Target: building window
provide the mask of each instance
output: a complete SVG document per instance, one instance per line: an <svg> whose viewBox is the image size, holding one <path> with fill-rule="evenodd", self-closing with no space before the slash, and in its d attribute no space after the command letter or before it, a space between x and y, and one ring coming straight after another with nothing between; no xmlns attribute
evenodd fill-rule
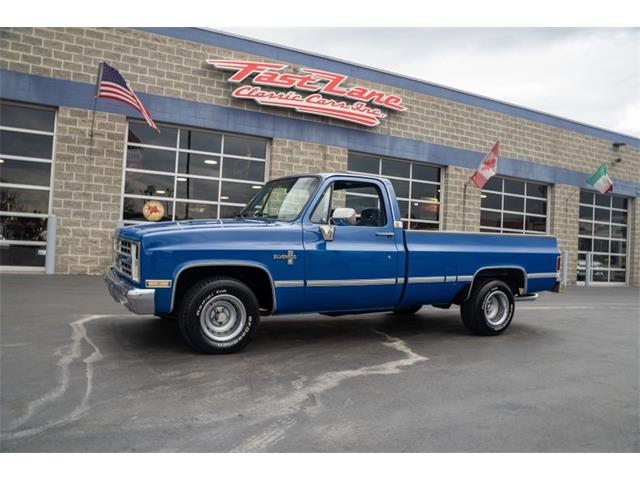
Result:
<svg viewBox="0 0 640 480"><path fill-rule="evenodd" d="M47 228L47 218L50 212L50 192L55 131L55 110L13 103L0 102L0 267L43 269L45 262L45 252Z"/></svg>
<svg viewBox="0 0 640 480"><path fill-rule="evenodd" d="M353 173L370 175L389 179L393 185L398 201L404 228L414 230L438 230L440 225L441 168L419 162L413 162L350 152L348 158L348 172ZM366 194L347 192L347 207L353 205L358 206L367 201ZM374 200L376 196L368 196Z"/></svg>
<svg viewBox="0 0 640 480"><path fill-rule="evenodd" d="M481 232L489 232L531 234L543 234L547 232L548 191L547 186L543 184L493 176L485 185L481 193Z"/></svg>
<svg viewBox="0 0 640 480"><path fill-rule="evenodd" d="M122 218L127 224L151 221L220 218L234 217L265 183L268 140L179 127L163 126L159 135L143 123L129 122L126 160L124 177Z"/></svg>
<svg viewBox="0 0 640 480"><path fill-rule="evenodd" d="M619 196L607 195L581 190L580 194L577 281L584 281L586 269L586 254L592 252L592 265L593 271L592 278L593 282L626 283L627 250L628 199Z"/></svg>

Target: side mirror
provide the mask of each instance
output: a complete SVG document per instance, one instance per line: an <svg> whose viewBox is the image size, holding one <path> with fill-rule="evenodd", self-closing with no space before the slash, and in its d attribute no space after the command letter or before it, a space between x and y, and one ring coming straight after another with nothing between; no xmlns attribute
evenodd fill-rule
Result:
<svg viewBox="0 0 640 480"><path fill-rule="evenodd" d="M330 224L320 226L320 231L324 240L327 241L333 241L335 233L335 225L355 225L356 221L356 211L352 208L336 208L330 220Z"/></svg>
<svg viewBox="0 0 640 480"><path fill-rule="evenodd" d="M331 218L331 223L335 225L356 225L356 211L352 208L336 208Z"/></svg>

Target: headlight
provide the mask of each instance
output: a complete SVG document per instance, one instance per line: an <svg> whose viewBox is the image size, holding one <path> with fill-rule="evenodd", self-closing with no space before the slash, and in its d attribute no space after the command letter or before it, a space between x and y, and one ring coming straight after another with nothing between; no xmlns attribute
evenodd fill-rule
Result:
<svg viewBox="0 0 640 480"><path fill-rule="evenodd" d="M132 279L136 282L140 282L140 263L139 259L140 249L139 244L132 242L131 245L131 269Z"/></svg>

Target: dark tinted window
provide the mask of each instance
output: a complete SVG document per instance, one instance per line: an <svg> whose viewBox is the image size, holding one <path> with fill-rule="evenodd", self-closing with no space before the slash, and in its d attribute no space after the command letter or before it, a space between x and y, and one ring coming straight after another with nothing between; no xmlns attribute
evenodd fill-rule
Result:
<svg viewBox="0 0 640 480"><path fill-rule="evenodd" d="M219 182L216 180L210 180L195 178L177 177L180 179L184 178L184 180L177 181L177 191L176 198L180 198L196 200L214 201L218 201L218 190Z"/></svg>
<svg viewBox="0 0 640 480"><path fill-rule="evenodd" d="M351 171L364 173L379 174L379 159L372 157L359 155L350 153L348 157L348 170Z"/></svg>
<svg viewBox="0 0 640 480"><path fill-rule="evenodd" d="M53 136L10 131L4 130L0 132L0 154L8 155L32 157L37 158L50 159L52 154Z"/></svg>
<svg viewBox="0 0 640 480"><path fill-rule="evenodd" d="M182 152L179 154L178 173L205 176L218 177L220 173L221 163L221 158L214 155L205 155Z"/></svg>
<svg viewBox="0 0 640 480"><path fill-rule="evenodd" d="M50 132L54 132L55 111L15 105L14 104L0 103L0 125L9 127Z"/></svg>
<svg viewBox="0 0 640 480"><path fill-rule="evenodd" d="M29 185L49 186L50 182L51 168L51 163L37 162L6 159L0 159L0 182L7 183L23 184L28 182Z"/></svg>
<svg viewBox="0 0 640 480"><path fill-rule="evenodd" d="M256 181L260 182L264 180L265 174L265 163L261 161L248 160L225 157L224 159L223 172L223 177L236 179Z"/></svg>
<svg viewBox="0 0 640 480"><path fill-rule="evenodd" d="M10 217L0 216L0 240L38 241L46 241L46 236L47 218L16 217Z"/></svg>
<svg viewBox="0 0 640 480"><path fill-rule="evenodd" d="M181 130L180 135L180 148L183 149L197 150L206 152L221 153L222 135L218 134L199 131L185 130Z"/></svg>
<svg viewBox="0 0 640 480"><path fill-rule="evenodd" d="M150 196L169 197L173 196L174 184L174 176L157 175L146 173L132 172L128 171L125 177L125 193L140 195Z"/></svg>
<svg viewBox="0 0 640 480"><path fill-rule="evenodd" d="M129 146L127 150L127 168L167 172L174 172L175 168L175 152L171 151L147 148L133 146Z"/></svg>
<svg viewBox="0 0 640 480"><path fill-rule="evenodd" d="M241 137L229 135L224 136L224 153L228 155L234 155L247 157L262 158L266 158L266 146L267 144L265 140L248 137Z"/></svg>
<svg viewBox="0 0 640 480"><path fill-rule="evenodd" d="M49 191L7 187L0 187L0 210L4 211L28 213L48 214Z"/></svg>
<svg viewBox="0 0 640 480"><path fill-rule="evenodd" d="M387 159L382 159L382 176L391 176L395 177L408 178L410 175L410 170L411 166L410 163L406 162L399 161Z"/></svg>
<svg viewBox="0 0 640 480"><path fill-rule="evenodd" d="M177 143L177 129L175 128L165 126L161 126L159 133L152 129L146 124L131 122L129 123L128 140L129 143L140 143L150 145L162 146L175 148Z"/></svg>

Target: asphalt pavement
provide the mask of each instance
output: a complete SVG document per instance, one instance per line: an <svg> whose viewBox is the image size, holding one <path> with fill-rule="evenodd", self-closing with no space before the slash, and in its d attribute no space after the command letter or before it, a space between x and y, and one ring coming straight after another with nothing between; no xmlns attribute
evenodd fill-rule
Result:
<svg viewBox="0 0 640 480"><path fill-rule="evenodd" d="M630 288L570 288L563 294L543 294L538 301L517 303L514 323L502 337L474 337L463 328L457 308L444 310L426 307L410 318L376 313L333 318L315 315L264 318L253 341L240 353L212 357L192 352L182 339L175 322L148 316L134 316L112 301L99 277L0 274L0 451L8 452L206 451L297 452L600 452L639 452L639 289Z"/></svg>

